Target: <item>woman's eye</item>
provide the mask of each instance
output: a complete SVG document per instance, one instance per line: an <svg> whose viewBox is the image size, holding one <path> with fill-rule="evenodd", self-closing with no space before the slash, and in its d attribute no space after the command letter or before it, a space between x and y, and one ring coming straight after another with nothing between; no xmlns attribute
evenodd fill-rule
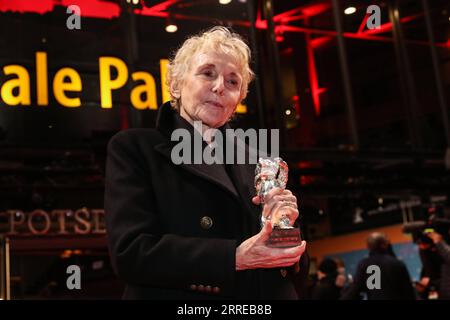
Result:
<svg viewBox="0 0 450 320"><path fill-rule="evenodd" d="M238 81L234 80L229 80L228 82L233 86L237 86L238 85Z"/></svg>
<svg viewBox="0 0 450 320"><path fill-rule="evenodd" d="M213 76L213 72L211 71L204 71L203 74L208 77L212 77Z"/></svg>

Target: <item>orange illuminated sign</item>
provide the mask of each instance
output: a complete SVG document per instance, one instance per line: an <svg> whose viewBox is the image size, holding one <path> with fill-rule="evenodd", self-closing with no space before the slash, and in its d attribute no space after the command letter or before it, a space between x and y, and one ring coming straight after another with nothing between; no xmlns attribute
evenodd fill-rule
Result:
<svg viewBox="0 0 450 320"><path fill-rule="evenodd" d="M130 74L127 66L124 61L116 57L100 57L98 61L99 67L100 105L102 109L109 109L113 107L112 95L114 91L119 90L125 86L130 79L133 83L130 93L130 103L136 110L158 109L156 83L153 75L145 71L137 71ZM51 90L55 99L61 106L69 108L77 108L82 106L82 96L83 84L80 75L75 69L67 67L60 68L54 75L53 79L49 79L46 52L36 52L35 56L36 74L36 105L46 107L49 103L49 90ZM29 70L20 65L5 65L2 70L7 79L4 83L0 83L0 99L8 106L31 106L31 83ZM159 61L160 66L161 94L162 101L168 101L170 97L165 77L168 62L166 58ZM236 111L245 114L247 110L245 105L240 104Z"/></svg>

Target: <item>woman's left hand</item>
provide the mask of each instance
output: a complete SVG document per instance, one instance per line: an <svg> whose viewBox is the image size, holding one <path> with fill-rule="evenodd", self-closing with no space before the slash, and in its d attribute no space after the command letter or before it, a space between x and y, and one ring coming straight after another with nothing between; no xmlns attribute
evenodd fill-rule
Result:
<svg viewBox="0 0 450 320"><path fill-rule="evenodd" d="M299 215L298 207L297 203L297 199L290 190L278 188L274 188L265 196L264 201L264 205L262 214L266 219L270 219L273 225L278 225L280 220L285 217L289 219L289 225L292 226L298 217ZM252 198L252 202L256 205L261 204L259 195Z"/></svg>

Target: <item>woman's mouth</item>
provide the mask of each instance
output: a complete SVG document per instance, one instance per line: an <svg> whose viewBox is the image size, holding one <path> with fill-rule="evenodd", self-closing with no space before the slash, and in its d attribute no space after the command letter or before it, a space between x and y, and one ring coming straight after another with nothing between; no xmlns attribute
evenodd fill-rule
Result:
<svg viewBox="0 0 450 320"><path fill-rule="evenodd" d="M217 102L211 101L207 101L205 102L216 107L220 108L224 108L223 105Z"/></svg>

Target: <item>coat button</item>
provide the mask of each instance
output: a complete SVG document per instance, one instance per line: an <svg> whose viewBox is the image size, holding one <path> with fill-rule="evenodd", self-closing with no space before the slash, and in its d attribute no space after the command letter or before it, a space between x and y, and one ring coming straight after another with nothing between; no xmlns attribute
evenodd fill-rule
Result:
<svg viewBox="0 0 450 320"><path fill-rule="evenodd" d="M191 284L193 285L190 285L190 289L195 291L196 289L197 291L197 286L195 284Z"/></svg>
<svg viewBox="0 0 450 320"><path fill-rule="evenodd" d="M208 285L205 287L205 291L209 293L212 292L212 287Z"/></svg>
<svg viewBox="0 0 450 320"><path fill-rule="evenodd" d="M220 288L218 287L213 287L212 291L214 292L212 293L218 294L220 292Z"/></svg>
<svg viewBox="0 0 450 320"><path fill-rule="evenodd" d="M212 219L208 216L205 216L201 218L200 223L201 227L204 229L210 229L212 227L213 223Z"/></svg>
<svg viewBox="0 0 450 320"><path fill-rule="evenodd" d="M203 292L205 289L204 285L199 285L198 287L198 291Z"/></svg>
<svg viewBox="0 0 450 320"><path fill-rule="evenodd" d="M287 273L286 269L281 269L280 272L283 278L286 277Z"/></svg>

